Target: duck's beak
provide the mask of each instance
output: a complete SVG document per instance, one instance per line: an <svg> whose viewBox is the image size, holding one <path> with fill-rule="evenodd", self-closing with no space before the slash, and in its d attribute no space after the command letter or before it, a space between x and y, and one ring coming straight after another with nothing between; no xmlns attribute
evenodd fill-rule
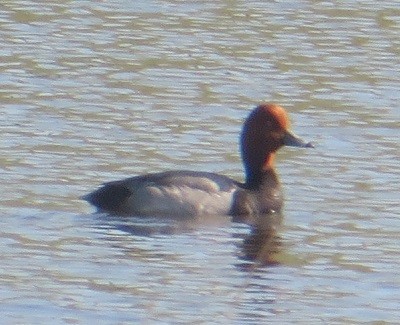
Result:
<svg viewBox="0 0 400 325"><path fill-rule="evenodd" d="M314 145L310 142L307 143L305 142L300 138L288 131L285 134L283 139L284 145L288 146L305 147L310 148L314 148Z"/></svg>

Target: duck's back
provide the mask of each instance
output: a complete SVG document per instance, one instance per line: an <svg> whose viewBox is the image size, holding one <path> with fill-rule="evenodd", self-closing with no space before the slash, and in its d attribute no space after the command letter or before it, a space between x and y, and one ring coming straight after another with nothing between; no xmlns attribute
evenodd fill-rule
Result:
<svg viewBox="0 0 400 325"><path fill-rule="evenodd" d="M170 172L157 173L134 177L123 180L107 183L97 190L85 196L84 199L97 207L99 211L117 214L142 215L147 216L151 215L180 216L213 215L220 215L229 214L232 205L233 195L240 185L237 182L225 176L206 172L180 171L168 171Z"/></svg>

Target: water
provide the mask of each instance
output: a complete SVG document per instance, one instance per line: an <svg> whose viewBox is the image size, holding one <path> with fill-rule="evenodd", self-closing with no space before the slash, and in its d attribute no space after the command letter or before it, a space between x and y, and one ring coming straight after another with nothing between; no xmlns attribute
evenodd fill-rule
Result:
<svg viewBox="0 0 400 325"><path fill-rule="evenodd" d="M144 323L327 323L331 324L396 323L400 319L399 234L399 151L400 10L396 1L301 2L297 3L250 1L119 1L100 2L4 1L0 8L1 61L0 66L1 194L0 245L0 309L3 323L103 324ZM78 198L103 182L146 172L188 168L222 173L241 180L242 172L237 142L241 124L251 108L264 99L280 103L289 111L295 132L318 146L313 150L283 149L278 156L277 168L285 188L286 202L282 224L275 237L260 246L251 244L264 239L244 224L231 224L226 217L182 223L150 220L122 219L97 214ZM255 262L251 258L253 253L261 257Z"/></svg>

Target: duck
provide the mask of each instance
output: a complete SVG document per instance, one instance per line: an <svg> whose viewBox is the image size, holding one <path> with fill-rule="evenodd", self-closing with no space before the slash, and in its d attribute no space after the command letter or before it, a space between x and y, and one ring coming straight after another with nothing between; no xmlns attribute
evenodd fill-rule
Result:
<svg viewBox="0 0 400 325"><path fill-rule="evenodd" d="M82 198L97 208L97 212L107 213L113 215L120 215L187 218L200 216L223 215L232 216L234 221L243 220L245 216L262 215L281 211L283 204L283 197L280 181L274 169L274 161L277 150L284 146L290 146L308 148L314 147L311 142L306 142L291 132L288 114L282 106L274 103L262 103L255 107L244 122L240 138L240 146L245 178L243 183L226 176L210 172L183 170L175 170L156 173L150 173L105 183L99 188Z"/></svg>

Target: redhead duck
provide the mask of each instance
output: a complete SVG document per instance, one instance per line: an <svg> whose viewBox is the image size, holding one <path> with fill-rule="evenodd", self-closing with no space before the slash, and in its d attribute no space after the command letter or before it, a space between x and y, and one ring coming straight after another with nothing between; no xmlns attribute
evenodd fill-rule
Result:
<svg viewBox="0 0 400 325"><path fill-rule="evenodd" d="M281 209L283 201L279 180L273 168L273 164L276 151L282 146L313 147L311 143L304 142L289 131L289 122L286 111L279 105L267 103L263 103L254 109L245 121L241 135L241 154L245 170L245 182L241 183L226 176L208 172L184 171L170 171L143 175L107 183L82 198L98 208L99 212L121 215L189 217L204 215L232 215L237 221L242 216L277 212Z"/></svg>

